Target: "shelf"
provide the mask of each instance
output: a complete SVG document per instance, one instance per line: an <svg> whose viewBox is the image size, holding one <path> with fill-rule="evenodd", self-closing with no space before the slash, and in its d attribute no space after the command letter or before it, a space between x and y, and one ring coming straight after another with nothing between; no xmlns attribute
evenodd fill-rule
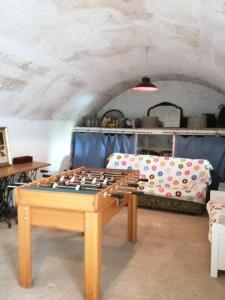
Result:
<svg viewBox="0 0 225 300"><path fill-rule="evenodd" d="M132 134L149 135L147 134L158 135L174 135L172 134L179 135L220 135L225 136L225 128L208 128L200 129L178 128L127 128L113 128L93 127L74 127L72 132L83 132L104 133L115 133Z"/></svg>

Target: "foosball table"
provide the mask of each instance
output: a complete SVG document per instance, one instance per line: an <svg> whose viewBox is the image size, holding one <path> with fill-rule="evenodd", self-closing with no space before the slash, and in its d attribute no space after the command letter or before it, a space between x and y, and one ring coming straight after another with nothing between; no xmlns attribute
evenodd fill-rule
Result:
<svg viewBox="0 0 225 300"><path fill-rule="evenodd" d="M66 171L59 174L44 177L36 181L26 184L15 189L15 197L18 209L19 261L19 281L21 286L28 288L32 286L31 234L31 227L36 226L66 230L80 232L84 234L84 298L87 300L97 300L100 296L101 274L101 268L102 228L109 220L125 206L128 205L128 240L136 243L137 237L137 202L136 197L138 174L137 170L132 172L106 169L90 169L83 167L72 170Z"/></svg>

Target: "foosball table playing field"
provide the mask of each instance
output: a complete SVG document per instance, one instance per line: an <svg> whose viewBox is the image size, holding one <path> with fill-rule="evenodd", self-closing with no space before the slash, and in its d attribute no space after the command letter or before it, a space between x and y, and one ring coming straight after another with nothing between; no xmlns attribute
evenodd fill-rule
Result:
<svg viewBox="0 0 225 300"><path fill-rule="evenodd" d="M26 184L15 189L15 197L18 209L19 253L19 281L21 286L28 288L32 286L31 234L31 227L36 226L66 230L80 232L84 234L84 298L87 300L96 300L100 298L101 275L101 268L102 228L109 220L125 206L128 205L128 240L136 243L137 237L137 201L136 197L137 191L138 172L134 171L130 172L126 171L103 169L90 169L82 167L76 169L67 171Z"/></svg>

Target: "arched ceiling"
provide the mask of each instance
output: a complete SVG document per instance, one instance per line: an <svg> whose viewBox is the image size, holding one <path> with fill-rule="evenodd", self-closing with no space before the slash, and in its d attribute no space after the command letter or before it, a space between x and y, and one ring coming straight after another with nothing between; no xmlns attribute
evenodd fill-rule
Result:
<svg viewBox="0 0 225 300"><path fill-rule="evenodd" d="M225 0L210 1L182 0L115 0L44 0L0 0L0 9L0 116L14 116L29 119L73 119L93 111L97 112L104 104L120 93L138 82L143 75L149 75L155 81L177 79L188 80L212 87L225 94Z"/></svg>

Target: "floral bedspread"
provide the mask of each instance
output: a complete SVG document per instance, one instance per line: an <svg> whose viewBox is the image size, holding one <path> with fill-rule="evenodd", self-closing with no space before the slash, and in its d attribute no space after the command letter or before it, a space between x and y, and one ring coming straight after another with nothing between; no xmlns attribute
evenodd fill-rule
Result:
<svg viewBox="0 0 225 300"><path fill-rule="evenodd" d="M192 159L172 157L165 157L150 155L139 155L129 154L115 153L110 156L107 168L118 169L139 170L141 178L147 178L149 182L140 182L139 186L139 190L147 194L152 194L167 197L177 198L190 201L195 201L201 203L205 203L207 185L211 184L211 179L210 170L213 169L211 165L207 160L201 159Z"/></svg>
<svg viewBox="0 0 225 300"><path fill-rule="evenodd" d="M207 209L209 217L209 231L208 238L210 242L212 239L212 225L215 223L224 224L225 226L225 200L223 201L209 201L207 204Z"/></svg>

